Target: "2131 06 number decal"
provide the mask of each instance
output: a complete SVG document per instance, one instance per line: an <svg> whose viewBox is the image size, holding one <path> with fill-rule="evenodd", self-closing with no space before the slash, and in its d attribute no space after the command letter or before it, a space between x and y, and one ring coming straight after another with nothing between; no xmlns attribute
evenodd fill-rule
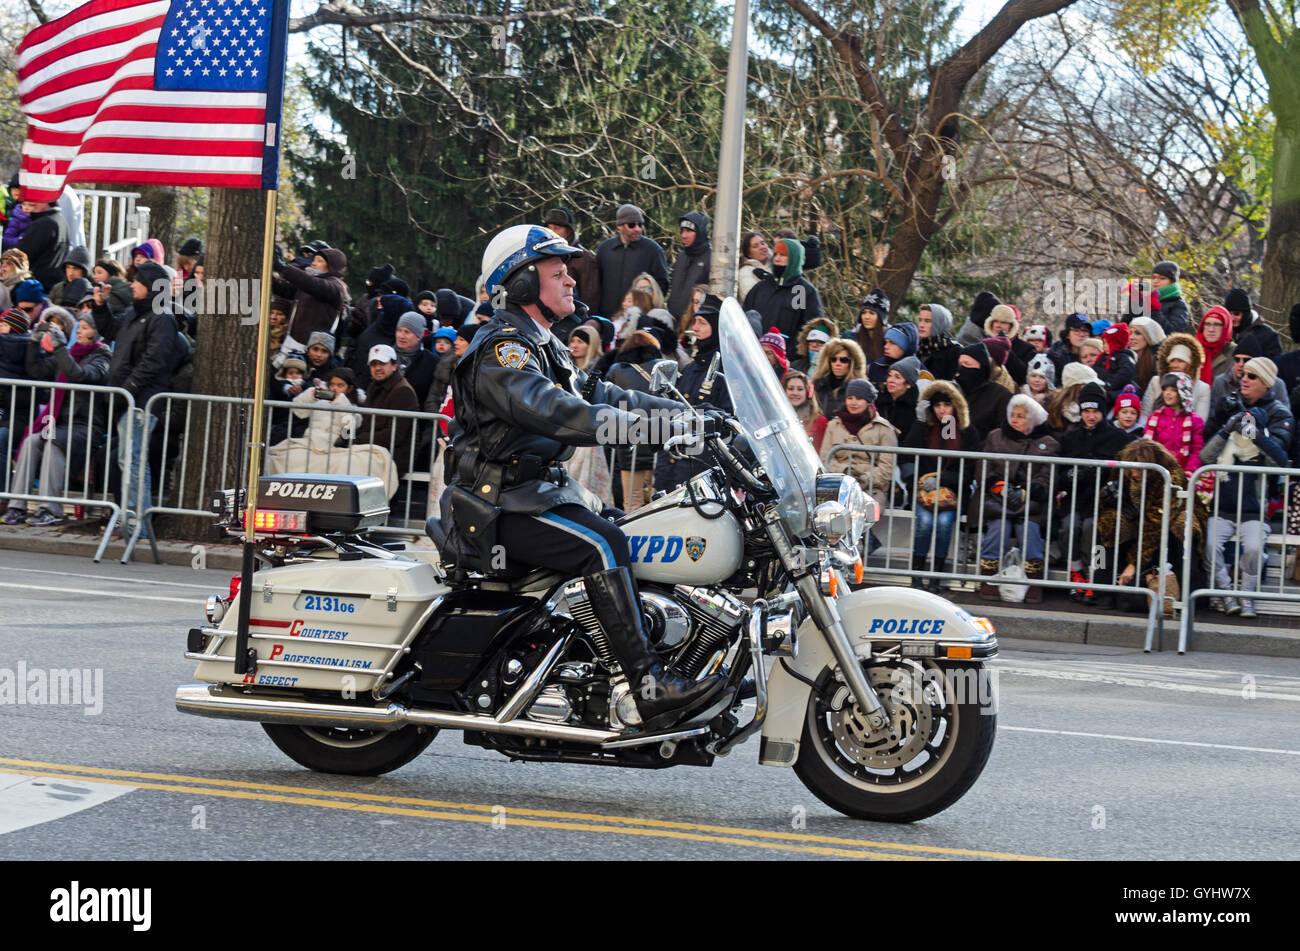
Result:
<svg viewBox="0 0 1300 951"><path fill-rule="evenodd" d="M355 613L357 604L336 597L321 595L312 595L308 594L303 596L302 609L338 613Z"/></svg>

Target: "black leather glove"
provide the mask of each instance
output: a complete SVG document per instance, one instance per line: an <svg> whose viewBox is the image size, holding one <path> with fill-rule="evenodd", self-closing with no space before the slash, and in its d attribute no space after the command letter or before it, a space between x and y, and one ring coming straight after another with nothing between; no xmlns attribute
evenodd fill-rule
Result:
<svg viewBox="0 0 1300 951"><path fill-rule="evenodd" d="M708 408L703 411L703 431L705 436L729 436L733 431L729 421L733 418L724 411L714 408Z"/></svg>
<svg viewBox="0 0 1300 951"><path fill-rule="evenodd" d="M1119 489L1117 481L1112 480L1105 483L1102 487L1099 494L1099 500L1101 505L1106 508L1114 508L1118 502L1119 494Z"/></svg>
<svg viewBox="0 0 1300 951"><path fill-rule="evenodd" d="M1025 490L1020 487L1013 486L1004 490L1005 494L1005 507L1008 512L1017 513L1023 510L1025 502Z"/></svg>

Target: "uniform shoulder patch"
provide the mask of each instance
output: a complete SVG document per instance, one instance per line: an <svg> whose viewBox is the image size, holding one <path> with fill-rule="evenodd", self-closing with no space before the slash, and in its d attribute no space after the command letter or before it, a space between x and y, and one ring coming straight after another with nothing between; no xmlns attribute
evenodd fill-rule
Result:
<svg viewBox="0 0 1300 951"><path fill-rule="evenodd" d="M521 344L513 341L502 341L495 345L494 351L496 358L501 366L510 369L522 369L528 365L531 354L528 348Z"/></svg>

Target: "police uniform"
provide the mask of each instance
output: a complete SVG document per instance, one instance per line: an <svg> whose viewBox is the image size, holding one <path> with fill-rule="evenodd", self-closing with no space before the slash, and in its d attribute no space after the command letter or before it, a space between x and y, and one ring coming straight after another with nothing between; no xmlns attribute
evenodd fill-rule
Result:
<svg viewBox="0 0 1300 951"><path fill-rule="evenodd" d="M442 500L463 554L476 548L478 567L486 571L502 566L485 564L494 545L502 546L511 561L585 575L630 565L626 536L601 514L601 501L584 487L569 479L561 463L579 446L593 446L616 435L630 443L648 445L655 430L630 410L662 410L677 415L682 408L674 402L599 381L592 386L551 332L543 329L528 315L511 306L494 312L457 363L451 382L456 416L449 429L454 436L446 464L448 488ZM468 537L473 522L474 533L482 531L492 544ZM580 394L585 385L591 393L590 402Z"/></svg>

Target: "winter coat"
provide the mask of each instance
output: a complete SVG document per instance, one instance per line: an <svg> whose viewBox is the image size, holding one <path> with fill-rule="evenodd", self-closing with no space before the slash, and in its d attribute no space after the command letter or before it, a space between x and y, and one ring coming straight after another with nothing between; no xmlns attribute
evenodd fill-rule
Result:
<svg viewBox="0 0 1300 951"><path fill-rule="evenodd" d="M709 239L709 218L701 212L692 211L682 216L682 220L689 220L697 227L693 243L679 252L673 266L666 306L675 321L680 319L689 306L692 289L699 284L708 284L712 249Z"/></svg>
<svg viewBox="0 0 1300 951"><path fill-rule="evenodd" d="M577 243L576 235L572 246L580 248L582 253L569 258L567 262L567 270L576 282L575 293L577 299L587 305L594 314L601 298L601 278L600 269L595 254Z"/></svg>
<svg viewBox="0 0 1300 951"><path fill-rule="evenodd" d="M917 357L937 380L952 380L957 368L961 347L945 334L938 337L932 336L918 341Z"/></svg>
<svg viewBox="0 0 1300 951"><path fill-rule="evenodd" d="M1026 456L1024 462L991 461L975 465L970 519L978 519L981 511L985 525L997 519L1009 518L1018 521L1024 517L1026 504L1030 518L1041 521L1048 512L1048 495L1051 466L1043 464L1031 465L1030 459L1060 456L1060 445L1044 423L1026 435L1014 430L1007 421L998 426L985 440L982 452ZM1020 487L1026 491L1023 505L1005 506L1006 486ZM1005 481L1003 494L995 496L992 491L998 481Z"/></svg>
<svg viewBox="0 0 1300 951"><path fill-rule="evenodd" d="M33 390L29 387L11 387L4 382L13 379L22 380L27 379L26 364L26 352L31 337L27 334L0 333L0 427L19 427L14 436L14 447L16 451L30 411ZM8 450L8 442L0 442L0 454Z"/></svg>
<svg viewBox="0 0 1300 951"><path fill-rule="evenodd" d="M103 385L108 378L110 363L110 349L101 343L91 352L83 355L80 361L75 360L66 346L59 346L51 353L46 353L35 340L30 340L27 347L26 368L29 379L54 381L61 373L70 384ZM101 394L92 399L85 392L76 394L74 407L71 392L64 399L59 424L84 425L94 433L106 432L108 424L108 397ZM94 413L91 417L92 401ZM69 408L73 414L68 417Z"/></svg>
<svg viewBox="0 0 1300 951"><path fill-rule="evenodd" d="M716 335L698 347L691 361L682 371L677 383L678 392L693 406L709 406L731 413L733 408L724 374L718 373L709 384L704 383L709 366L717 349L716 342L712 347L706 344L716 340ZM670 490L711 467L702 454L674 460L668 452L659 452L655 463L654 486L657 490Z"/></svg>
<svg viewBox="0 0 1300 951"><path fill-rule="evenodd" d="M826 332L833 341L838 335L838 328L834 320L827 316L823 316L806 322L800 330L795 346L795 358L791 360L789 366L791 370L797 370L811 375L816 369L820 351L816 355L808 348L808 334L815 329L820 329Z"/></svg>
<svg viewBox="0 0 1300 951"><path fill-rule="evenodd" d="M662 247L650 238L643 236L625 246L619 234L615 234L600 244L594 252L600 273L600 304L592 311L601 316L611 317L619 311L623 299L638 274L647 273L663 288L670 286L665 256Z"/></svg>
<svg viewBox="0 0 1300 951"><path fill-rule="evenodd" d="M989 380L976 387L970 393L962 392L969 407L971 424L982 437L985 441L1001 427L1006 420L1007 405L1013 394L1004 386Z"/></svg>
<svg viewBox="0 0 1300 951"><path fill-rule="evenodd" d="M1204 350L1195 337L1188 333L1172 333L1161 343L1157 353L1157 368L1143 396L1142 409L1143 416L1148 416L1162 405L1160 380L1170 371L1168 362L1170 353L1175 346L1181 345L1187 347L1193 356L1187 372L1194 382L1191 411L1205 419L1211 416L1211 388L1200 377L1200 368L1204 361Z"/></svg>
<svg viewBox="0 0 1300 951"><path fill-rule="evenodd" d="M1062 379L1062 375L1065 368L1069 363L1078 362L1078 356L1069 345L1068 335L1055 343L1048 349L1047 354L1056 369L1056 378L1059 384Z"/></svg>
<svg viewBox="0 0 1300 951"><path fill-rule="evenodd" d="M737 274L737 300L743 302L762 277L767 274L768 264L754 259L746 258L741 261Z"/></svg>
<svg viewBox="0 0 1300 951"><path fill-rule="evenodd" d="M325 275L308 275L307 270L290 264L283 268L280 279L273 281L275 294L293 300L289 323L289 335L305 346L312 333L317 332L337 334L348 315L350 300L342 275L346 267L346 256L339 249L325 249L321 253L330 267Z"/></svg>
<svg viewBox="0 0 1300 951"><path fill-rule="evenodd" d="M1093 365L1094 371L1107 392L1108 402L1112 404L1124 387L1131 383L1136 373L1136 356L1130 349L1123 348L1109 354L1103 354Z"/></svg>
<svg viewBox="0 0 1300 951"><path fill-rule="evenodd" d="M1151 317L1169 334L1186 332L1190 325L1188 308L1181 295L1177 283L1160 289L1156 293L1159 303L1159 309L1152 312Z"/></svg>
<svg viewBox="0 0 1300 951"><path fill-rule="evenodd" d="M1256 352L1276 362L1283 352L1279 335L1253 309L1248 315L1243 316L1241 324L1233 335L1238 347L1249 342L1255 345Z"/></svg>
<svg viewBox="0 0 1300 951"><path fill-rule="evenodd" d="M1090 429L1082 424L1059 437L1060 456L1073 459L1112 460L1135 437L1121 430L1104 417L1098 425ZM1100 467L1081 466L1058 469L1055 482L1056 490L1068 493L1072 500L1063 503L1062 516L1072 510L1082 517L1091 517L1097 492L1105 480L1105 470Z"/></svg>
<svg viewBox="0 0 1300 951"><path fill-rule="evenodd" d="M820 409L828 419L843 409L846 383L855 378L865 378L866 366L865 356L860 348L854 341L844 338L834 338L825 345L819 355L817 367L811 378ZM831 358L842 351L847 352L851 359L849 370L843 378L836 378L831 372Z"/></svg>
<svg viewBox="0 0 1300 951"><path fill-rule="evenodd" d="M379 344L386 344L396 349L395 333L398 321L402 315L376 308L376 316L372 323L356 338L353 349L349 355L349 365L360 382L369 378L368 357L370 349Z"/></svg>
<svg viewBox="0 0 1300 951"><path fill-rule="evenodd" d="M625 391L649 393L649 377L655 363L664 358L658 346L642 345L623 349L618 355L618 362L613 364L604 380ZM649 470L654 468L655 454L653 450L643 446L618 446L615 451L616 465L620 471L634 471L634 460L636 470Z"/></svg>
<svg viewBox="0 0 1300 951"><path fill-rule="evenodd" d="M1008 335L1010 348L1005 367L1017 388L1026 382L1028 365L1037 353L1035 346L1019 337L1023 325L1018 318L1013 321L1013 327ZM994 337L999 336L994 330L991 314L984 322L985 337Z"/></svg>
<svg viewBox="0 0 1300 951"><path fill-rule="evenodd" d="M109 276L105 282L110 288L106 302L111 313L115 316L121 315L133 304L133 294L129 283L122 278Z"/></svg>
<svg viewBox="0 0 1300 951"><path fill-rule="evenodd" d="M423 404L423 412L438 413L447 396L447 389L450 385L453 372L458 358L453 350L442 355L434 354L437 362L432 381Z"/></svg>
<svg viewBox="0 0 1300 951"><path fill-rule="evenodd" d="M16 246L26 254L33 277L41 282L47 292L63 279L63 264L69 249L69 236L67 223L56 206L48 210L34 214Z"/></svg>
<svg viewBox="0 0 1300 951"><path fill-rule="evenodd" d="M1263 469L1287 467L1294 437L1294 417L1285 402L1274 398L1270 391L1252 406L1246 406L1246 410L1261 409L1265 417L1265 423L1259 430L1254 442L1260 451L1255 459L1239 464ZM1240 499L1242 521L1261 520L1263 511L1262 501L1269 497L1269 481L1262 472L1260 476L1231 473L1219 485L1216 515L1235 522L1238 518L1238 503ZM1216 419L1206 429L1215 435L1205 443L1200 455L1201 463L1216 465L1229 435L1220 431L1225 421Z"/></svg>
<svg viewBox="0 0 1300 951"><path fill-rule="evenodd" d="M353 439L360 429L361 414L337 412L313 412L310 407L314 404L326 402L318 399L314 389L308 388L292 399L296 405L291 412L296 418L308 420L308 428L303 445L313 453L326 453L342 439ZM353 406L346 394L338 394L328 401L331 406Z"/></svg>
<svg viewBox="0 0 1300 951"><path fill-rule="evenodd" d="M868 446L898 447L898 430L878 415L855 434L850 433L838 414L829 418L823 438L820 458L828 472L851 474L883 510L890 495L891 481L897 454L893 452L868 453L859 451L835 450L840 444Z"/></svg>
<svg viewBox="0 0 1300 951"><path fill-rule="evenodd" d="M407 365L402 367L403 376L415 391L419 405L423 405L432 387L436 371L440 361L435 354L421 347L417 347ZM399 364L405 354L398 350Z"/></svg>
<svg viewBox="0 0 1300 951"><path fill-rule="evenodd" d="M899 398L895 399L885 387L881 387L875 404L878 414L891 424L902 435L907 434L916 420L918 393L915 385L909 384Z"/></svg>
<svg viewBox="0 0 1300 951"><path fill-rule="evenodd" d="M806 323L823 315L823 306L816 288L802 276L804 254L802 245L794 239L782 239L787 247L788 259L781 276L770 275L760 280L748 294L743 303L744 310L756 310L761 314L763 327L774 327L786 337L788 347Z"/></svg>
<svg viewBox="0 0 1300 951"><path fill-rule="evenodd" d="M106 304L93 306L92 313L97 330L106 343L111 343L113 348L107 385L121 387L132 394L137 408L143 408L151 396L167 390L177 364L178 332L176 321L169 309L156 313L150 296L133 303L132 307L119 316L113 315Z"/></svg>
<svg viewBox="0 0 1300 951"><path fill-rule="evenodd" d="M1205 419L1196 414L1177 410L1171 407L1162 406L1148 417L1144 429L1144 438L1151 439L1159 443L1172 453L1187 474L1194 473L1200 464L1200 453L1204 445Z"/></svg>
<svg viewBox="0 0 1300 951"><path fill-rule="evenodd" d="M21 203L16 202L10 212L3 232L3 249L16 248L31 220L31 216L23 209Z"/></svg>
<svg viewBox="0 0 1300 951"><path fill-rule="evenodd" d="M1230 370L1216 377L1210 391L1208 414L1202 414L1207 421L1206 437L1212 436L1222 421L1240 409L1240 382ZM1269 392L1270 396L1284 403L1290 403L1285 382L1280 373Z"/></svg>
<svg viewBox="0 0 1300 951"><path fill-rule="evenodd" d="M1117 507L1107 507L1100 512L1096 525L1096 538L1112 552L1112 563L1121 573L1129 563L1136 567L1135 584L1142 584L1147 572L1161 568L1159 559L1165 524L1169 529L1166 559L1176 563L1184 550L1198 555L1203 554L1207 512L1193 492L1194 508L1190 546L1185 538L1186 508L1182 497L1189 485L1188 475L1179 467L1169 470L1171 493L1167 514L1164 505L1162 479L1144 480L1141 472L1130 472L1124 481L1126 499Z"/></svg>
<svg viewBox="0 0 1300 951"><path fill-rule="evenodd" d="M412 418L365 415L357 431L357 442L376 444L390 450L400 478L410 469ZM421 406L414 390L398 369L382 382L372 380L365 402L365 408L411 411L419 412Z"/></svg>
<svg viewBox="0 0 1300 951"><path fill-rule="evenodd" d="M925 448L951 451L956 448L963 452L978 452L981 447L980 433L970 424L969 408L959 388L948 381L938 380L931 384L925 394L927 402L924 419L914 419L902 443L905 448ZM938 471L940 484L950 489L960 498L964 492L964 485L970 482L979 463L969 460L948 461L938 456L910 456L904 453L900 457L900 475L905 486L911 491L914 474L918 477ZM953 406L956 431L955 440L944 440L942 425L929 402L941 395L945 395Z"/></svg>

